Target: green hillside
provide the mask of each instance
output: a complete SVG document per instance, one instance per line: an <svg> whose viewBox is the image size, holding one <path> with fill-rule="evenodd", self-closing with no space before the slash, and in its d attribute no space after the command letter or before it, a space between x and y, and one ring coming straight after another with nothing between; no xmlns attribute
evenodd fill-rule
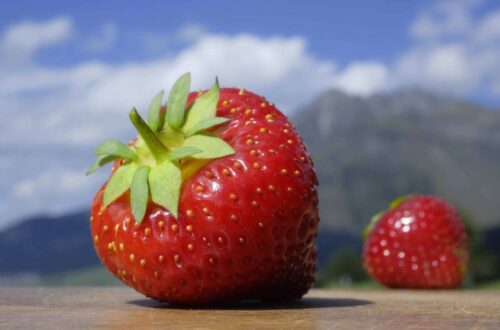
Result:
<svg viewBox="0 0 500 330"><path fill-rule="evenodd" d="M480 227L487 227L500 223L500 205L498 201L500 190L500 112L450 98L438 96L418 91L403 91L363 98L350 96L337 91L330 91L299 112L294 120L313 156L320 181L320 204L322 227L332 229L343 228L355 233L361 231L372 215L384 208L395 197L411 193L433 193L442 195L473 220L474 224Z"/></svg>

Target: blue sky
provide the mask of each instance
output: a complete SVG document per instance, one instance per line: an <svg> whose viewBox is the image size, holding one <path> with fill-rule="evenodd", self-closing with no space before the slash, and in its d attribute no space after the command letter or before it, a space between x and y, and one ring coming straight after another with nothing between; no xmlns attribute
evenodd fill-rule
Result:
<svg viewBox="0 0 500 330"><path fill-rule="evenodd" d="M480 0L442 1L254 1L250 4L236 1L159 1L17 1L0 3L0 114L4 119L0 124L0 171L0 229L32 214L65 212L89 206L93 193L106 178L106 171L88 178L82 175L92 162L92 150L97 143L107 138L129 139L133 133L125 115L133 104L143 110L159 89L166 88L183 72L192 71L194 88L207 88L218 74L223 85L242 86L264 95L289 115L328 88L336 88L362 98L400 88L417 87L440 93L447 93L495 108L500 108L500 3Z"/></svg>
<svg viewBox="0 0 500 330"><path fill-rule="evenodd" d="M112 22L120 27L121 35L116 42L114 47L99 57L111 61L124 61L135 59L151 58L155 53L146 53L139 47L134 47L134 35L143 31L148 33L152 32L165 36L187 24L200 25L214 33L227 33L231 34L245 32L263 36L275 35L290 36L302 35L308 40L311 51L324 58L334 57L340 63L347 63L355 59L359 60L376 58L386 61L391 61L395 55L410 44L408 36L408 24L425 5L425 1L314 1L252 1L252 5L243 5L237 1L179 1L168 3L161 1L144 1L143 4L119 1L88 1L77 4L66 1L50 1L36 2L14 1L4 5L1 22L3 28L24 19L47 20L60 15L72 16L81 35L98 33L101 25ZM44 62L58 65L77 61L92 56L77 51L73 45L66 45L64 55L53 50L49 56L40 56Z"/></svg>

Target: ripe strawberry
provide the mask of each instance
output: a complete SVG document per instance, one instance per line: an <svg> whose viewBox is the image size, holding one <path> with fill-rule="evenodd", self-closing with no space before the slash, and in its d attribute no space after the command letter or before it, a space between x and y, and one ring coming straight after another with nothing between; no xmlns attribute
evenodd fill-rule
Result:
<svg viewBox="0 0 500 330"><path fill-rule="evenodd" d="M317 181L311 160L301 139L285 116L263 98L247 91L230 88L219 89L218 82L206 93L189 93L190 75L185 73L174 85L167 100L168 106L161 106L162 91L153 100L146 124L134 109L129 115L140 136L127 146L115 141L106 142L96 149L97 162L90 172L108 162L116 161L111 178L96 194L92 206L91 229L97 254L106 267L123 282L149 297L161 301L177 303L198 304L246 299L283 300L301 298L313 284L316 267L315 241L319 220L318 213Z"/></svg>
<svg viewBox="0 0 500 330"><path fill-rule="evenodd" d="M468 238L463 224L455 210L442 199L432 196L413 195L394 200L389 210L375 216L367 230L363 256L365 268L372 277L379 282L390 287L399 288L454 288L459 286L462 282L469 258L468 245Z"/></svg>

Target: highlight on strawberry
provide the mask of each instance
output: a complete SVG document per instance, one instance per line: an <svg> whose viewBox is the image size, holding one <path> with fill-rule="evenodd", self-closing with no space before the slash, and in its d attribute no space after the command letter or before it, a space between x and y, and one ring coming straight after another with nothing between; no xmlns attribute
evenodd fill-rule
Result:
<svg viewBox="0 0 500 330"><path fill-rule="evenodd" d="M389 210L380 213L374 216L365 233L363 256L364 267L372 278L384 285L395 288L447 289L459 287L463 281L467 268L469 256L468 238L465 227L457 212L446 202L440 198L428 195L411 195L397 199L391 203Z"/></svg>
<svg viewBox="0 0 500 330"><path fill-rule="evenodd" d="M248 299L271 300L287 300L301 298L313 284L316 267L316 239L319 219L316 175L306 147L290 122L277 108L262 97L242 89L220 88L217 80L208 91L190 93L191 76L187 72L174 83L164 104L164 91L159 92L152 101L145 121L134 107L128 116L139 135L127 144L114 140L103 142L95 151L97 159L88 174L109 163L114 163L111 176L94 197L91 213L91 231L97 255L108 270L123 282L147 296L159 301L188 304L204 304Z"/></svg>

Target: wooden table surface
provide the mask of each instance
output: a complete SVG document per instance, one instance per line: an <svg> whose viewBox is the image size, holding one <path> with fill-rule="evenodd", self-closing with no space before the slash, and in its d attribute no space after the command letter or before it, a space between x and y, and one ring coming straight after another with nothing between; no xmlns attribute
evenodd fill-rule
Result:
<svg viewBox="0 0 500 330"><path fill-rule="evenodd" d="M286 304L243 303L235 305L201 309L176 308L147 299L131 289L125 288L83 288L0 288L0 329L83 329L87 328L138 329L160 328L165 329L310 329L391 329L409 328L414 329L500 329L500 291L429 291L379 290L375 291L343 290L313 290L302 300Z"/></svg>

